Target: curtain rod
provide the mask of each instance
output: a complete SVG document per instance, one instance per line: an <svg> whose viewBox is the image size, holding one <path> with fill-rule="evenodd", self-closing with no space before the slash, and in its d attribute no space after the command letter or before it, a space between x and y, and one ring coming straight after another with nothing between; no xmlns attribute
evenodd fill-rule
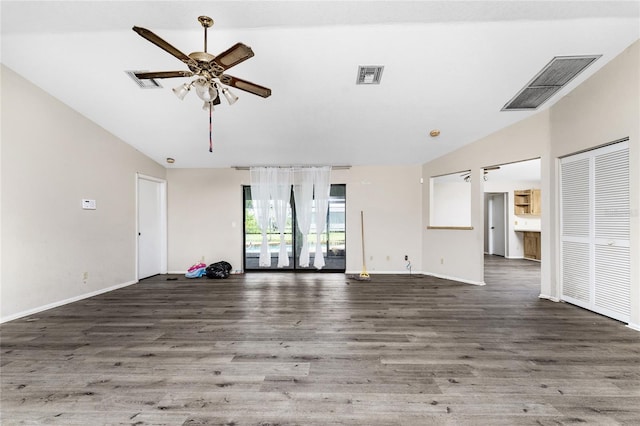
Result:
<svg viewBox="0 0 640 426"><path fill-rule="evenodd" d="M278 166L273 166L257 165L255 166L233 166L231 167L237 170L250 170L251 167L265 167L286 168L303 168L320 167L324 167L321 165L300 165ZM330 166L332 170L348 170L352 167L348 165L340 165L336 166Z"/></svg>

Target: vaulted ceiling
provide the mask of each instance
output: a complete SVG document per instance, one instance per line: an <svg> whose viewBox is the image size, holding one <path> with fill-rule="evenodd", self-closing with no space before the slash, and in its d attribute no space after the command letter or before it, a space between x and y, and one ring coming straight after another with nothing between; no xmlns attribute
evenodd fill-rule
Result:
<svg viewBox="0 0 640 426"><path fill-rule="evenodd" d="M559 55L603 55L596 62L537 110L547 109L640 37L640 10L638 2L603 1L213 1L1 1L2 63L153 159L168 167L210 167L325 164L336 165L421 164L537 113L533 111L500 111L503 106L552 58ZM134 25L149 29L185 53L203 50L203 31L196 17L207 14L216 22L208 33L208 51L214 55L241 41L252 48L256 56L228 70L229 74L272 88L273 95L265 99L234 89L240 100L230 107L224 100L213 112L213 153L209 153L209 117L193 92L181 102L170 89L190 80L183 78L159 80L162 89L140 89L125 70L187 70L184 64L130 30ZM384 65L380 85L355 85L359 65ZM431 129L440 129L440 137L429 137ZM176 158L173 166L165 163L166 157Z"/></svg>

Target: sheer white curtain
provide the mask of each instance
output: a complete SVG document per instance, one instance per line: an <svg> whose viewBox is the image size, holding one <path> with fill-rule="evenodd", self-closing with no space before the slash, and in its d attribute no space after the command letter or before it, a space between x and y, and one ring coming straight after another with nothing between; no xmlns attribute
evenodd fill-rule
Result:
<svg viewBox="0 0 640 426"><path fill-rule="evenodd" d="M331 167L326 166L322 167L314 168L314 188L315 210L316 236L317 234L314 262L314 267L321 269L325 264L322 248L321 236L326 226L326 220L328 212L330 188L330 175Z"/></svg>
<svg viewBox="0 0 640 426"><path fill-rule="evenodd" d="M308 235L310 231L313 218L313 200L314 170L309 168L296 169L294 173L294 200L295 204L297 225L302 237L302 245L299 257L299 265L302 267L309 267L309 252Z"/></svg>
<svg viewBox="0 0 640 426"><path fill-rule="evenodd" d="M251 190L252 204L256 220L262 235L262 241L259 259L259 267L271 267L271 259L268 246L267 230L268 230L270 214L270 196L271 188L270 183L272 180L272 170L262 167L250 169Z"/></svg>
<svg viewBox="0 0 640 426"><path fill-rule="evenodd" d="M289 266L289 259L285 237L285 229L289 210L290 202L292 179L292 170L283 168L274 168L271 186L271 197L274 203L274 208L277 227L280 235L280 245L278 259L278 268Z"/></svg>

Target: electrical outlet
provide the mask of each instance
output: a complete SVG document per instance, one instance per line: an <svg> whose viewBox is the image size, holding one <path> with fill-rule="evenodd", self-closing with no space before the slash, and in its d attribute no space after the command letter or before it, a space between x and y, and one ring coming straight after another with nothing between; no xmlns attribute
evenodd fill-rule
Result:
<svg viewBox="0 0 640 426"><path fill-rule="evenodd" d="M89 274L87 273L89 272L84 272L83 275L83 283L86 284L88 279Z"/></svg>
<svg viewBox="0 0 640 426"><path fill-rule="evenodd" d="M390 257L388 254L386 257L387 262L388 261L390 261Z"/></svg>
<svg viewBox="0 0 640 426"><path fill-rule="evenodd" d="M405 255L404 258L405 261L408 261L408 255Z"/></svg>
<svg viewBox="0 0 640 426"><path fill-rule="evenodd" d="M440 264L444 264L444 258L441 258L440 260Z"/></svg>
<svg viewBox="0 0 640 426"><path fill-rule="evenodd" d="M201 263L204 263L205 257L206 256L201 256Z"/></svg>

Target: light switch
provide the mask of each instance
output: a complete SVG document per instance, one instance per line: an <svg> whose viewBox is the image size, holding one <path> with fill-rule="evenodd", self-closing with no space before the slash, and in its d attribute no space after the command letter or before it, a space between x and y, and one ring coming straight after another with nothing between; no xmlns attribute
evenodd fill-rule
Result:
<svg viewBox="0 0 640 426"><path fill-rule="evenodd" d="M96 200L88 199L82 199L82 208L84 209L95 210L96 208Z"/></svg>

